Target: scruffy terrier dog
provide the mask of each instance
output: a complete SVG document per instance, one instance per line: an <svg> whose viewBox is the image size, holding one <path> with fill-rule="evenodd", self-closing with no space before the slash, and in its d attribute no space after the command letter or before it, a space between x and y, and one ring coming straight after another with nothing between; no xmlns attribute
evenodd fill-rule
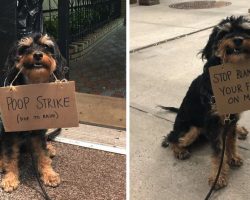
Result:
<svg viewBox="0 0 250 200"><path fill-rule="evenodd" d="M14 79L17 76L16 80L14 81L13 85L21 85L37 83L46 83L54 80L52 73L59 79L64 78L64 70L66 67L65 59L61 55L58 47L53 39L47 35L43 35L39 33L36 33L19 40L13 47L10 52L5 65L6 73L5 85L9 85ZM21 153L20 148L24 146L31 151L33 151L37 161L38 170L45 185L56 187L60 182L59 174L54 171L51 165L50 153L54 153L52 147L46 144L46 130L39 130L19 132L5 132L3 124L1 122L0 145L0 166L4 170L4 175L1 184L1 186L5 192L10 192L17 188L19 184L19 172L18 165L20 153ZM20 72L20 74L16 75Z"/></svg>
<svg viewBox="0 0 250 200"><path fill-rule="evenodd" d="M242 16L238 17L232 16L221 21L213 30L205 47L201 52L202 58L206 60L204 67L203 73L194 80L188 90L186 95L183 100L176 117L173 129L163 141L162 146L167 146L168 141L169 142L176 158L181 159L189 158L190 154L187 147L193 143L201 134L206 136L210 140L213 151L212 160L212 168L209 180L209 185L213 185L221 158L222 146L222 137L225 126L224 120L226 116L219 114L214 106L212 106L211 102L213 95L209 75L209 69L210 67L224 63L231 63L236 64L245 60L250 59L250 21ZM233 120L228 129L226 141L226 150L224 162L222 166L222 170L215 188L218 189L228 185L228 176L229 166L238 167L243 164L243 160L237 152L236 139L236 135L237 131L244 135L248 133L237 126L237 122L239 119L239 114L231 114L229 119Z"/></svg>

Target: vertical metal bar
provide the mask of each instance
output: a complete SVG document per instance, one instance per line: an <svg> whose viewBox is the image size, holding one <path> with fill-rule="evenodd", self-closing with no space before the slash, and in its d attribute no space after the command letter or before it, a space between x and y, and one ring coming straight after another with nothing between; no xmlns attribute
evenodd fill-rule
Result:
<svg viewBox="0 0 250 200"><path fill-rule="evenodd" d="M80 30L81 28L80 33L80 39L82 39L83 31L83 13L82 0L81 0L80 5Z"/></svg>
<svg viewBox="0 0 250 200"><path fill-rule="evenodd" d="M79 39L80 35L80 30L81 32L80 25L80 0L77 0L77 27L78 25L77 29L78 27L77 32L77 39Z"/></svg>
<svg viewBox="0 0 250 200"><path fill-rule="evenodd" d="M70 12L69 17L70 15L70 31L71 41L82 39L88 34L95 31L96 29L113 20L121 16L121 1L119 0L71 0L70 3L70 9L69 7Z"/></svg>
<svg viewBox="0 0 250 200"><path fill-rule="evenodd" d="M49 0L49 21L51 25L52 19L52 13L51 0Z"/></svg>
<svg viewBox="0 0 250 200"><path fill-rule="evenodd" d="M59 47L63 56L66 58L67 62L68 66L69 64L69 51L68 46L69 48L69 14L69 1L67 0L58 0L58 30L58 37ZM66 75L67 80L69 77L69 71Z"/></svg>

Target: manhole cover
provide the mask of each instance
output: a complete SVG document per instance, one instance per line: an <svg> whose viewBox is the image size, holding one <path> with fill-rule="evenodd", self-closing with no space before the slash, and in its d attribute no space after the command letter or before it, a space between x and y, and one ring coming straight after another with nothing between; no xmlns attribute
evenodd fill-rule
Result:
<svg viewBox="0 0 250 200"><path fill-rule="evenodd" d="M231 2L219 1L188 1L190 2L185 2L173 4L169 5L170 8L183 9L205 9L214 8L218 8L231 5Z"/></svg>

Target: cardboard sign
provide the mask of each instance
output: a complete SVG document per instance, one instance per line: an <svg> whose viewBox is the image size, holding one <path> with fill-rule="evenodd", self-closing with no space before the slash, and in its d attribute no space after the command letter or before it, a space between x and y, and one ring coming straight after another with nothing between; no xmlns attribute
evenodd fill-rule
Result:
<svg viewBox="0 0 250 200"><path fill-rule="evenodd" d="M22 131L37 130L42 129L53 128L74 127L78 126L78 115L76 106L75 89L75 81L70 81L68 82L60 82L50 83L34 84L18 86L14 86L14 88L6 87L0 88L0 103L1 115L4 126L6 132Z"/></svg>
<svg viewBox="0 0 250 200"><path fill-rule="evenodd" d="M218 112L222 114L230 114L239 113L246 110L250 110L250 62L244 62L246 63L234 64L229 64L231 63L216 66L209 68L210 78L211 82L213 91L215 97L216 105Z"/></svg>

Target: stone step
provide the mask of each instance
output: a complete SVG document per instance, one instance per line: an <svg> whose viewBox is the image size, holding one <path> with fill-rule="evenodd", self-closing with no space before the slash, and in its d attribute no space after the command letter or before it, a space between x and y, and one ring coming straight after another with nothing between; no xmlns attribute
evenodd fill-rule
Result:
<svg viewBox="0 0 250 200"><path fill-rule="evenodd" d="M73 61L81 57L88 52L91 48L93 46L100 41L109 33L117 27L123 24L123 18L119 18L105 25L94 32L88 35L83 39L79 39L78 41L72 42L69 46L69 57L70 61Z"/></svg>

